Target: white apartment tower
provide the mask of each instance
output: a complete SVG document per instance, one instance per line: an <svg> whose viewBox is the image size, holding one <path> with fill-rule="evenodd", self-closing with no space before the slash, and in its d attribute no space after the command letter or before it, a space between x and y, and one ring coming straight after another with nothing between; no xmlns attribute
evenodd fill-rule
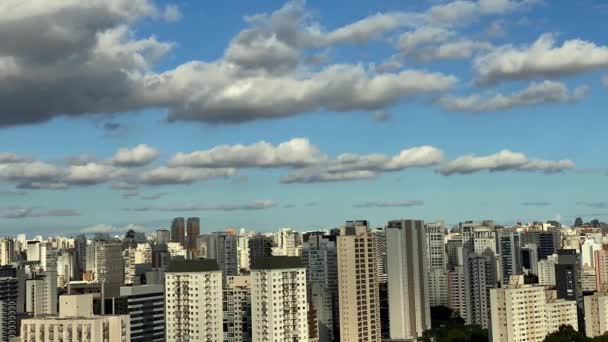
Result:
<svg viewBox="0 0 608 342"><path fill-rule="evenodd" d="M429 293L429 304L431 307L436 306L448 306L448 285L447 258L444 239L445 237L445 229L444 222L440 220L434 223L428 223L425 225L426 233L426 243L428 276L427 278Z"/></svg>
<svg viewBox="0 0 608 342"><path fill-rule="evenodd" d="M423 332L431 328L428 285L427 237L424 222L420 220L398 220L389 222L386 228L387 246L388 291L389 305L390 336L391 340L415 340L422 336Z"/></svg>
<svg viewBox="0 0 608 342"><path fill-rule="evenodd" d="M216 342L223 341L222 274L215 260L205 259L197 260L175 260L171 262L165 276L165 309L167 342L183 342L187 341Z"/></svg>
<svg viewBox="0 0 608 342"><path fill-rule="evenodd" d="M554 291L547 291L544 286L524 285L523 276L514 276L508 285L502 288L490 289L492 319L491 324L492 342L542 342L547 335L555 331L562 325L571 325L578 330L576 301L556 300Z"/></svg>
<svg viewBox="0 0 608 342"><path fill-rule="evenodd" d="M257 342L309 342L307 287L306 289L306 270L302 265L300 257L274 256L272 257L257 257L251 268L251 279L252 283L251 298L252 321L253 325L252 332L252 341Z"/></svg>
<svg viewBox="0 0 608 342"><path fill-rule="evenodd" d="M58 296L57 291L57 272L46 272L46 273L34 276L33 279L26 280L26 312L33 314L35 317L45 315L57 315L57 300Z"/></svg>
<svg viewBox="0 0 608 342"><path fill-rule="evenodd" d="M538 270L539 284L547 286L556 286L555 267L557 263L557 254L548 255L547 259L538 262Z"/></svg>
<svg viewBox="0 0 608 342"><path fill-rule="evenodd" d="M608 294L595 293L595 294L584 297L585 334L589 337L595 337L604 335L608 330Z"/></svg>
<svg viewBox="0 0 608 342"><path fill-rule="evenodd" d="M377 342L381 341L380 312L379 291L377 277L377 272L374 261L375 249L373 237L369 230L367 221L347 221L345 226L341 230L337 239L339 310L340 342L362 341Z"/></svg>

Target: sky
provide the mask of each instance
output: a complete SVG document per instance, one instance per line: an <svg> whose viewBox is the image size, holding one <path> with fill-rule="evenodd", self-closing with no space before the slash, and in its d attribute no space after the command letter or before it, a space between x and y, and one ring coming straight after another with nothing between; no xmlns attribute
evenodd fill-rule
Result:
<svg viewBox="0 0 608 342"><path fill-rule="evenodd" d="M493 219L502 224L557 219L568 225L576 218L608 220L607 100L608 96L608 5L605 1L491 0L343 0L241 1L67 0L3 0L0 9L0 234L61 235L101 232L120 233L130 228L148 231L168 227L173 217L200 216L203 233L236 226L265 232L287 227L303 230L338 227L349 219L368 219L373 226L382 226L389 219L412 218L430 221L442 219L449 225L466 220Z"/></svg>

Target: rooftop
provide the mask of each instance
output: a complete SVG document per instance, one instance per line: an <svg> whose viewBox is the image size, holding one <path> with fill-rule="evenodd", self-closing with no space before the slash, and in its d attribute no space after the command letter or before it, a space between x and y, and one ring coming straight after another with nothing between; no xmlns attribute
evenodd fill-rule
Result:
<svg viewBox="0 0 608 342"><path fill-rule="evenodd" d="M255 259L254 265L252 265L251 269L280 269L299 268L303 267L301 261L301 257L277 256L270 257L259 257Z"/></svg>
<svg viewBox="0 0 608 342"><path fill-rule="evenodd" d="M174 272L180 272L178 273L187 272L203 272L218 271L220 270L216 260L212 259L199 259L197 260L172 260L167 271L165 271L169 273Z"/></svg>

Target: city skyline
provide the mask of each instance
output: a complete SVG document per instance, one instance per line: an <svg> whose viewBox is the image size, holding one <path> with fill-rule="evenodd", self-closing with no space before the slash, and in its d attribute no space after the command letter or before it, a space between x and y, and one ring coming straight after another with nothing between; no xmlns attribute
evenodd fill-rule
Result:
<svg viewBox="0 0 608 342"><path fill-rule="evenodd" d="M0 235L70 235L99 232L122 234L130 228L146 230L169 229L172 217L200 217L201 234L235 226L267 233L286 226L301 231L339 227L346 219L366 219L373 228L403 217L446 222L446 228L466 220L494 219L498 224L553 220L569 225L576 219L608 221L608 167L601 151L607 149L605 108L608 89L608 39L603 35L608 7L600 1L555 5L541 0L413 1L405 4L395 1L268 1L254 4L231 0L219 4L141 0L94 1L95 7L77 1L21 3L11 0L0 3L0 40L4 32L19 37L20 43L0 47ZM37 32L49 32L42 40Z"/></svg>

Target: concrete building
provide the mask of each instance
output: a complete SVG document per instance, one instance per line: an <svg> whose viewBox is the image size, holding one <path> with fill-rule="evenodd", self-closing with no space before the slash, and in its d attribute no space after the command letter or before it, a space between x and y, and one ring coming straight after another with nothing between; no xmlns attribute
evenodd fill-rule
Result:
<svg viewBox="0 0 608 342"><path fill-rule="evenodd" d="M21 320L21 342L77 342L81 341L94 342L129 342L129 315L111 315L97 316L93 314L93 301L94 295L64 295L59 298L59 316L49 316Z"/></svg>
<svg viewBox="0 0 608 342"><path fill-rule="evenodd" d="M386 228L388 279L390 336L391 340L414 340L422 336L423 332L431 327L428 282L427 238L425 226L423 220L400 220L396 221L389 221Z"/></svg>
<svg viewBox="0 0 608 342"><path fill-rule="evenodd" d="M490 290L497 287L496 278L496 258L492 251L488 249L480 255L469 255L467 271L465 278L465 289L467 300L466 304L467 320L468 324L478 324L484 328L488 328L490 324Z"/></svg>
<svg viewBox="0 0 608 342"><path fill-rule="evenodd" d="M382 284L387 283L388 279L386 268L386 236L384 228L377 228L372 231L372 235L374 239L374 243L375 249L374 254L376 267L377 269L378 282Z"/></svg>
<svg viewBox="0 0 608 342"><path fill-rule="evenodd" d="M533 274L538 275L538 249L536 245L532 244L528 244L521 248L521 259L522 271L526 274Z"/></svg>
<svg viewBox="0 0 608 342"><path fill-rule="evenodd" d="M498 231L498 253L500 256L500 278L501 284L508 284L511 276L523 274L521 259L520 236L516 229L506 228Z"/></svg>
<svg viewBox="0 0 608 342"><path fill-rule="evenodd" d="M557 298L576 301L578 312L578 326L584 329L583 291L582 288L582 271L580 254L578 254L576 250L568 249L560 249L558 252L558 261L555 267Z"/></svg>
<svg viewBox="0 0 608 342"><path fill-rule="evenodd" d="M465 281L464 266L460 265L456 265L454 270L448 271L448 307L452 309L455 314L464 319L465 319L467 314L466 309L466 294Z"/></svg>
<svg viewBox="0 0 608 342"><path fill-rule="evenodd" d="M608 245L603 245L601 249L594 252L594 263L596 278L596 287L598 292L603 293L608 292Z"/></svg>
<svg viewBox="0 0 608 342"><path fill-rule="evenodd" d="M252 322L251 299L251 276L228 276L223 291L223 301L224 341L227 342L248 342L252 341Z"/></svg>
<svg viewBox="0 0 608 342"><path fill-rule="evenodd" d="M175 242L180 244L184 249L188 249L185 240L185 222L184 218L174 218L172 222L171 229L171 242Z"/></svg>
<svg viewBox="0 0 608 342"><path fill-rule="evenodd" d="M309 235L307 241L303 243L302 254L302 261L303 265L307 270L308 294L314 308L316 310L319 341L323 342L339 340L339 327L338 323L339 319L337 254L336 241L335 236L324 235L323 233Z"/></svg>
<svg viewBox="0 0 608 342"><path fill-rule="evenodd" d="M50 271L42 274L36 275L31 279L26 280L26 296L25 300L26 308L26 312L31 314L35 317L46 315L57 315L58 306L57 302L58 298L57 285L57 273Z"/></svg>
<svg viewBox="0 0 608 342"><path fill-rule="evenodd" d="M6 237L4 238L0 238L0 266L8 265L15 261L15 242L12 238Z"/></svg>
<svg viewBox="0 0 608 342"><path fill-rule="evenodd" d="M544 230L537 229L525 231L522 235L522 245L532 244L538 247L538 260L545 260L549 256L555 254L560 247L560 232L559 228L555 227L556 228L548 228Z"/></svg>
<svg viewBox="0 0 608 342"><path fill-rule="evenodd" d="M243 271L248 272L250 269L250 264L249 241L249 235L242 234L237 236L237 256L239 272Z"/></svg>
<svg viewBox="0 0 608 342"><path fill-rule="evenodd" d="M445 229L444 222L440 220L434 223L428 223L425 225L426 233L426 243L427 259L429 299L429 304L431 307L436 306L448 306L448 285L447 258L444 241L445 235Z"/></svg>
<svg viewBox="0 0 608 342"><path fill-rule="evenodd" d="M217 233L207 234L202 237L206 245L205 252L206 258L216 260L225 277L231 276L235 276L239 274L237 248L237 239L234 235L224 232L215 232Z"/></svg>
<svg viewBox="0 0 608 342"><path fill-rule="evenodd" d="M17 332L17 314L18 310L19 282L16 268L6 265L8 266L0 266L0 342L7 342L12 337L16 336Z"/></svg>
<svg viewBox="0 0 608 342"><path fill-rule="evenodd" d="M120 298L116 299L116 306L115 313L129 315L130 322L129 337L131 342L165 342L165 330L164 285L139 285L139 286L120 287Z"/></svg>
<svg viewBox="0 0 608 342"><path fill-rule="evenodd" d="M250 265L253 265L258 257L267 257L272 256L273 239L270 237L259 234L249 237L248 241L248 245L250 261Z"/></svg>
<svg viewBox="0 0 608 342"><path fill-rule="evenodd" d="M251 267L252 290L251 294L252 316L252 341L257 342L267 341L272 342L304 342L309 340L306 277L306 270L303 266L299 257L277 256L273 257L259 257Z"/></svg>
<svg viewBox="0 0 608 342"><path fill-rule="evenodd" d="M198 252L197 243L197 239L200 234L200 217L190 217L187 219L186 234L186 242L184 247L188 250L195 254Z"/></svg>
<svg viewBox="0 0 608 342"><path fill-rule="evenodd" d="M585 328L586 336L591 337L596 337L604 335L608 330L608 294L596 293L595 294L584 297L584 308Z"/></svg>
<svg viewBox="0 0 608 342"><path fill-rule="evenodd" d="M198 260L172 260L165 274L165 302L166 334L167 342L181 342L187 340L194 341L217 342L223 341L222 274L215 260L200 259Z"/></svg>
<svg viewBox="0 0 608 342"><path fill-rule="evenodd" d="M290 228L281 228L275 235L275 245L272 249L272 256L300 256L301 252L301 246L299 233Z"/></svg>
<svg viewBox="0 0 608 342"><path fill-rule="evenodd" d="M381 338L379 292L374 255L375 250L373 237L369 230L368 221L348 221L340 231L337 241L339 306L340 342L362 341L379 342Z"/></svg>
<svg viewBox="0 0 608 342"><path fill-rule="evenodd" d="M514 276L506 286L490 290L491 310L491 342L542 342L548 334L557 330L559 326L564 324L571 325L577 330L576 301L555 300L550 291L546 291L544 286L524 285L523 276Z"/></svg>
<svg viewBox="0 0 608 342"><path fill-rule="evenodd" d="M594 262L595 258L594 256L596 251L602 250L602 244L598 243L593 239L587 238L581 246L581 259L583 267L594 267Z"/></svg>
<svg viewBox="0 0 608 342"><path fill-rule="evenodd" d="M138 244L133 244L126 247L123 252L124 274L124 285L131 285L139 283L135 280L136 275L136 265L147 264L152 264L152 250L151 246L147 243L136 243Z"/></svg>
<svg viewBox="0 0 608 342"><path fill-rule="evenodd" d="M165 229L159 229L155 231L154 236L154 243L160 245L169 243L171 240L171 232Z"/></svg>
<svg viewBox="0 0 608 342"><path fill-rule="evenodd" d="M555 271L555 266L557 263L557 254L547 256L547 258L538 262L538 270L539 284L547 286L556 286Z"/></svg>

